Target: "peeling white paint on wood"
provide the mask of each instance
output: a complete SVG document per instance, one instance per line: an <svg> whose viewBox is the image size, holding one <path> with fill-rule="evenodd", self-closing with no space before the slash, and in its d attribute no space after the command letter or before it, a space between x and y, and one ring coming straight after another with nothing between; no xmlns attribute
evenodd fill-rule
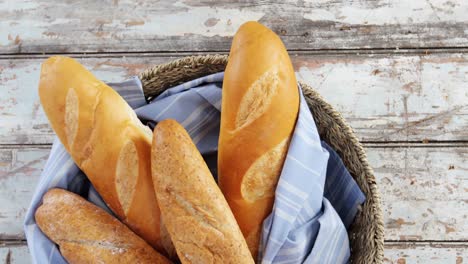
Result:
<svg viewBox="0 0 468 264"><path fill-rule="evenodd" d="M468 55L460 54L438 54L423 56L412 55L376 56L333 56L300 54L291 56L299 79L304 81L319 91L325 99L341 112L362 141L412 141L435 140L468 140ZM52 142L53 133L39 103L37 91L41 59L9 59L0 61L0 144L46 144ZM139 73L148 67L175 59L175 57L150 56L136 57L127 56L112 58L87 58L79 60L99 78L105 81L118 81Z"/></svg>
<svg viewBox="0 0 468 264"><path fill-rule="evenodd" d="M114 41L125 37L125 34L135 35L138 42L138 36L179 37L185 37L189 35L200 35L206 37L218 36L225 37L232 37L242 23L252 20L256 21L264 17L264 12L234 8L219 8L207 6L189 6L180 1L173 4L174 12L161 12L156 16L146 13L143 6L137 9L143 16L135 15L135 10L121 11L122 16L116 17L110 14L109 18L105 17L107 9L102 10L96 9L92 10L88 9L87 13L79 13L61 18L54 17L44 21L35 21L31 19L25 19L13 24L11 20L4 20L0 22L0 45L9 45L14 39L1 37L2 36L19 36L23 46L28 39L45 39L49 41L60 41L62 36L72 32L59 33L50 29L67 26L72 30L74 25L79 26L85 23L95 23L101 29L93 30L81 28L83 37L106 38L110 37ZM14 13L35 12L43 6L36 3L31 5L23 3L22 7L6 9L7 13ZM90 15L90 12L96 13L91 20L83 21L82 15ZM102 8L103 2L93 4ZM47 5L48 8L61 8L57 6ZM64 2L62 8L70 8ZM0 2L0 13L4 11ZM112 33L108 32L107 29L112 29ZM126 5L122 1L119 5ZM131 6L135 3L126 3ZM100 15L96 16L99 11ZM66 37L74 37L70 35Z"/></svg>
<svg viewBox="0 0 468 264"><path fill-rule="evenodd" d="M358 1L351 1L341 2L333 7L327 6L319 8L312 8L309 13L304 13L304 18L314 21L328 21L351 24L380 25L420 24L430 21L444 21L452 23L467 23L466 15L468 12L468 5L462 1L430 0L425 1L377 1L374 3ZM316 1L310 0L311 5Z"/></svg>
<svg viewBox="0 0 468 264"><path fill-rule="evenodd" d="M36 59L32 60L0 60L0 144L34 144L51 143L54 134L40 104L38 93L38 89L40 70L40 64L45 59ZM171 57L165 58L128 59L124 58L112 59L107 58L97 59L91 59L79 60L99 78L108 82L125 80L129 76L136 75L150 65L154 64L158 64L171 59Z"/></svg>
<svg viewBox="0 0 468 264"><path fill-rule="evenodd" d="M468 200L468 166L468 147L458 147L447 147L443 148L435 147L410 148L402 147L393 148L381 147L372 147L367 149L369 162L374 169L378 184L382 194L384 219L386 231L385 238L391 240L467 240L468 226L466 204ZM49 146L39 147L6 148L0 149L0 204L7 206L0 208L0 239L9 238L23 239L22 222L36 184L49 153Z"/></svg>
<svg viewBox="0 0 468 264"><path fill-rule="evenodd" d="M428 56L390 56L378 58L355 57L318 59L314 57L301 59L304 65L295 68L298 72L298 77L319 91L323 97L340 111L357 133L361 140L382 141L403 140L422 140L426 139L441 140L468 140L468 56L462 55L430 55Z"/></svg>
<svg viewBox="0 0 468 264"><path fill-rule="evenodd" d="M32 148L20 149L11 148L13 149L0 149L0 239L15 239L19 238L24 239L22 226L26 211L29 206L34 190L38 182L41 173L49 154L49 149Z"/></svg>
<svg viewBox="0 0 468 264"><path fill-rule="evenodd" d="M154 16L149 17L144 20L133 20L130 16L126 25L132 27L132 32L137 32L141 35L152 35L172 37L186 37L192 35L201 35L207 37L217 36L226 37L232 37L243 22L252 20L256 21L261 19L266 13L253 10L234 8L220 8L208 6L190 6L180 1L176 1L173 6L178 9L180 8L182 12L169 12ZM108 25L117 28L121 26L122 21L114 21Z"/></svg>
<svg viewBox="0 0 468 264"><path fill-rule="evenodd" d="M381 193L384 211L385 235L386 239L395 240L464 240L468 238L468 187L468 148L465 144L458 147L442 148L416 148L402 147L397 149L387 148L367 149L368 160L374 170Z"/></svg>
<svg viewBox="0 0 468 264"><path fill-rule="evenodd" d="M282 37L288 48L298 50L414 47L459 47L466 46L468 34L466 29L468 25L468 2L461 0L424 0L402 1L366 0L336 1L332 0L312 1L230 1L204 2L190 0L170 1L133 1L129 0L76 2L71 5L67 2L59 1L52 5L49 1L7 0L0 0L0 53L82 52L173 51L194 50L199 51L228 50L234 33L241 24L250 20L257 20L270 27Z"/></svg>
<svg viewBox="0 0 468 264"><path fill-rule="evenodd" d="M465 263L468 259L468 246L465 242L445 243L436 243L438 242L430 243L403 243L387 242L385 245L385 249L384 264L432 264L430 263L459 264Z"/></svg>
<svg viewBox="0 0 468 264"><path fill-rule="evenodd" d="M0 244L0 261L1 263L10 264L14 263L19 264L31 263L32 262L27 245L23 244L6 244L4 245Z"/></svg>

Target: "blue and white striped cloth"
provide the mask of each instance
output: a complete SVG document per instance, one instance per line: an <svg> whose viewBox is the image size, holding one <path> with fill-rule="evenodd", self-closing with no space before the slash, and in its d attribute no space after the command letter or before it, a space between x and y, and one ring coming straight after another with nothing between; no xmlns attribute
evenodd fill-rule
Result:
<svg viewBox="0 0 468 264"><path fill-rule="evenodd" d="M359 207L365 200L363 193L346 169L339 157L325 142L321 142L311 113L301 95L299 115L277 189L273 212L264 222L259 257L259 262L266 263L346 263L350 257L349 241L346 230L352 222ZM139 79L135 77L123 83L111 83L110 86L120 93L135 110L139 118L153 128L156 123L167 118L174 118L186 128L216 178L216 161L221 101L221 92L223 73L216 73L172 88L163 93L148 104L144 97ZM38 228L34 219L34 212L40 204L42 197L49 188L58 187L70 190L81 195L96 204L109 211L86 177L74 163L58 139L56 138L27 213L24 225L27 241L34 263L66 263L58 249Z"/></svg>

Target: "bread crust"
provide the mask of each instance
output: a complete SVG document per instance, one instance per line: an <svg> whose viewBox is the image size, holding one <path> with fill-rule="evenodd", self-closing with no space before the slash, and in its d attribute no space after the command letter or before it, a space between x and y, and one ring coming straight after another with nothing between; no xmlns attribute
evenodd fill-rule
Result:
<svg viewBox="0 0 468 264"><path fill-rule="evenodd" d="M188 134L182 126L173 120L164 120L157 125L154 132L152 151L152 173L154 185L162 216L180 259L182 263L254 263L245 240L227 203L202 157Z"/></svg>
<svg viewBox="0 0 468 264"><path fill-rule="evenodd" d="M117 216L135 232L158 250L163 250L160 235L160 214L151 178L150 158L152 135L151 130L140 122L131 108L117 92L95 77L79 63L70 57L55 56L46 60L42 65L39 89L40 100L44 110L54 130L64 146L75 162L87 176L107 204Z"/></svg>
<svg viewBox="0 0 468 264"><path fill-rule="evenodd" d="M158 263L167 264L171 262L156 251L142 239L135 234L126 226L118 220L110 215L100 208L77 195L62 189L51 189L43 196L43 203L36 211L35 216L36 222L40 229L53 241L58 245L62 255L71 264L78 263Z"/></svg>
<svg viewBox="0 0 468 264"><path fill-rule="evenodd" d="M235 216L244 235L249 242L249 247L254 258L257 254L261 226L264 220L272 210L275 188L286 156L290 138L295 126L299 105L299 93L293 67L283 43L277 35L269 29L256 22L247 22L241 26L235 35L233 40L223 81L221 122L218 158L218 178L219 184Z"/></svg>

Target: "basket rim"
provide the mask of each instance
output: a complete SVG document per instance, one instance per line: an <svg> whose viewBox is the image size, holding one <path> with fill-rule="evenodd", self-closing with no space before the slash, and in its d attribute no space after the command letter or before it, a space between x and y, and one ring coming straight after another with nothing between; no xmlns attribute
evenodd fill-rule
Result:
<svg viewBox="0 0 468 264"><path fill-rule="evenodd" d="M366 200L372 198L373 203L369 204L372 214L375 226L374 234L367 234L366 237L373 240L376 248L372 252L374 263L382 263L384 256L384 226L380 192L374 174L373 170L370 166L364 149L355 134L353 130L347 123L341 114L336 110L315 90L303 81L297 81L303 91L305 98L310 100L314 99L314 103L318 103L323 110L332 118L334 123L338 126L343 134L351 141L353 151L357 153L357 157L364 169L363 174L370 193L366 193ZM228 55L214 54L208 54L206 55L200 55L184 57L162 64L151 67L140 73L139 77L142 82L144 93L146 98L150 98L160 93L169 87L164 84L160 87L153 85L153 82L165 74L170 74L177 70L183 69L188 75L192 74L194 78L199 77L213 73L223 71L227 63ZM204 70L204 68L213 66L214 69ZM172 82L173 86L178 82Z"/></svg>

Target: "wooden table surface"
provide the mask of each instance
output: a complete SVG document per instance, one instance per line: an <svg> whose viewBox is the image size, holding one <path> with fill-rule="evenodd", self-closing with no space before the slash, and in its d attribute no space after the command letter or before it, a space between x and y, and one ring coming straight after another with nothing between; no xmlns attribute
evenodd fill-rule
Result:
<svg viewBox="0 0 468 264"><path fill-rule="evenodd" d="M37 88L41 61L53 54L64 54L75 57L104 81L119 81L136 74L150 66L193 54L228 53L232 36L240 25L247 20L258 20L280 35L290 52L298 77L313 86L345 117L365 146L381 191L386 232L385 263L468 263L468 0L423 0L401 1L367 0L238 1L220 0L215 4L208 1L136 1L124 0L102 1L0 0L0 259L7 263L31 263L23 232L22 223L32 195L49 152L54 135L39 103Z"/></svg>

